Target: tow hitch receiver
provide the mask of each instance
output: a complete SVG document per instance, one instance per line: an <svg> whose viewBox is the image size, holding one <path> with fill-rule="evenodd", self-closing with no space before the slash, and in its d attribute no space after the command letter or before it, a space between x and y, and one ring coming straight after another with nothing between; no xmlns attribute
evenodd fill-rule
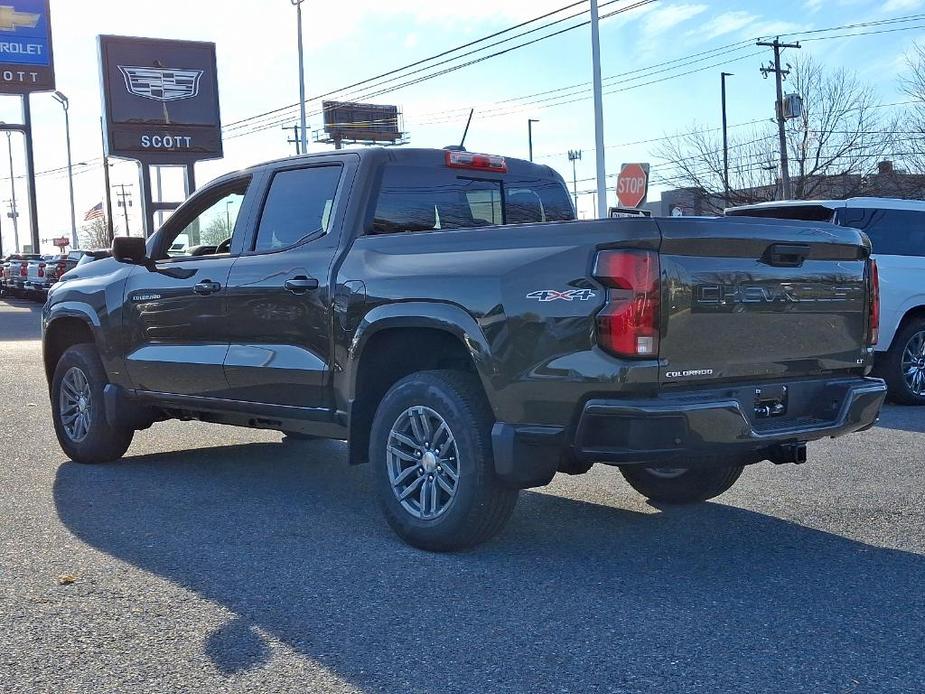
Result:
<svg viewBox="0 0 925 694"><path fill-rule="evenodd" d="M769 459L775 464L801 464L807 462L807 448L805 443L797 442L782 444L775 446Z"/></svg>

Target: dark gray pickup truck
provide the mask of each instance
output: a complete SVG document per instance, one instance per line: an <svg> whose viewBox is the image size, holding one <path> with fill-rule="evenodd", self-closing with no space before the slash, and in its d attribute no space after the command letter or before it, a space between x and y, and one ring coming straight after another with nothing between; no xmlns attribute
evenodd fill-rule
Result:
<svg viewBox="0 0 925 694"><path fill-rule="evenodd" d="M804 462L807 441L863 430L875 422L885 394L883 381L868 378L877 326L877 280L866 237L856 230L817 223L747 219L629 219L577 221L563 179L546 166L459 150L368 150L325 153L273 162L223 177L196 193L150 240L116 239L112 257L76 268L52 288L44 312L44 357L57 435L66 454L79 463L114 461L126 452L135 431L172 417L283 431L289 440L322 437L348 440L350 464L371 462L385 518L404 540L419 547L441 551L471 546L500 531L514 508L519 489L548 484L557 472L584 473L595 463L618 465L629 484L650 499L668 502L702 501L727 491L747 464ZM167 255L180 237L189 255Z"/></svg>

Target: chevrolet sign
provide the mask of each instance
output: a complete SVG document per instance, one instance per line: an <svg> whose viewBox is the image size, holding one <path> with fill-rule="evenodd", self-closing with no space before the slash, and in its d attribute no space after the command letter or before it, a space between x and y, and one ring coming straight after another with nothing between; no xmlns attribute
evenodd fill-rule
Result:
<svg viewBox="0 0 925 694"><path fill-rule="evenodd" d="M40 91L53 91L55 87L49 6L48 0L0 0L0 94L21 94Z"/></svg>

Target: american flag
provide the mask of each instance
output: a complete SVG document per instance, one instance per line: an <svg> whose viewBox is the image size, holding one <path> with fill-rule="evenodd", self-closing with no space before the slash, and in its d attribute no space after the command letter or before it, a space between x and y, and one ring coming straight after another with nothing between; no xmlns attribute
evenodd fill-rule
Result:
<svg viewBox="0 0 925 694"><path fill-rule="evenodd" d="M90 222L99 219L104 219L103 207L103 203L101 202L89 210L86 214L84 220L86 222Z"/></svg>

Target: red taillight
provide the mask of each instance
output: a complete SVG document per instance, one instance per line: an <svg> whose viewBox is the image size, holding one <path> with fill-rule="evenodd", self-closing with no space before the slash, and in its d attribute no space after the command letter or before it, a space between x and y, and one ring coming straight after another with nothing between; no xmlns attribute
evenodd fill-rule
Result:
<svg viewBox="0 0 925 694"><path fill-rule="evenodd" d="M496 172L497 173L507 173L508 169L505 158L501 156L494 155L480 154L458 151L447 151L445 156L446 166L452 168L469 169Z"/></svg>
<svg viewBox="0 0 925 694"><path fill-rule="evenodd" d="M878 268L876 260L870 259L869 304L868 345L877 345L879 338L880 308L880 288Z"/></svg>
<svg viewBox="0 0 925 694"><path fill-rule="evenodd" d="M626 357L657 357L659 346L660 299L660 274L658 254L652 251L603 251L597 255L594 277L607 287L607 303L596 318L599 346L616 355Z"/></svg>

